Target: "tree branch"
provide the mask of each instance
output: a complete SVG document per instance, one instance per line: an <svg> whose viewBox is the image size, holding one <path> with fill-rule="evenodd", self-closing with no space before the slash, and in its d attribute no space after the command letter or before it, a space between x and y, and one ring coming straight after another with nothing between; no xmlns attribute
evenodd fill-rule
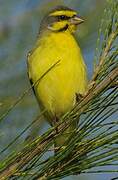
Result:
<svg viewBox="0 0 118 180"><path fill-rule="evenodd" d="M32 144L33 145L29 147L31 148L27 150L23 149L20 154L16 155L16 156L12 162L10 163L9 164L6 168L1 171L0 175L0 179L3 180L11 176L16 173L20 170L37 155L40 156L49 145L52 141L55 136L56 138L56 134L57 136L55 129L53 128L55 130L53 130L46 135L44 134L41 139L38 140ZM106 88L111 84L112 84L111 82L115 80L118 76L118 67L116 67L101 83L94 88L94 90L88 92L81 103L78 104L75 108L73 112L73 114L76 110L78 114L80 114L85 111L88 106L88 102L89 102L94 98ZM57 125L59 132L59 133L63 131L66 127L67 129L67 122L65 125L65 122L61 122L63 123Z"/></svg>

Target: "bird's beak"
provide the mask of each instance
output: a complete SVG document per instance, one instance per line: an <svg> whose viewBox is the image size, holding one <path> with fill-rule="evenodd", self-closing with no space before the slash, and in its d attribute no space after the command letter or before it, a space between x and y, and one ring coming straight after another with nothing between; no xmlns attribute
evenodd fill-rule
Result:
<svg viewBox="0 0 118 180"><path fill-rule="evenodd" d="M77 15L72 18L71 19L71 23L75 25L76 25L80 24L84 22L83 18L81 18L81 17Z"/></svg>

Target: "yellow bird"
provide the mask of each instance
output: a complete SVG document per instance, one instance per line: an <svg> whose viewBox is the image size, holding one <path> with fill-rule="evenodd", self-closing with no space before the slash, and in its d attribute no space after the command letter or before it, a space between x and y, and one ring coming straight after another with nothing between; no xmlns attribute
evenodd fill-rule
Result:
<svg viewBox="0 0 118 180"><path fill-rule="evenodd" d="M31 84L35 84L41 77L41 79L38 84L37 83L33 88L37 99L41 108L44 108L48 111L45 113L45 117L49 123L53 126L59 121L60 117L73 108L76 102L76 98L77 94L84 94L86 90L87 86L87 79L86 66L84 62L80 48L74 36L74 32L76 31L78 25L84 22L83 19L78 16L76 11L66 7L62 6L58 6L47 14L44 18L41 23L39 34L35 45L33 50L29 53L28 58L28 74ZM76 127L76 123L73 123L64 133L55 140L56 146L62 146L69 137L71 133ZM51 68L55 63L55 65L51 70Z"/></svg>

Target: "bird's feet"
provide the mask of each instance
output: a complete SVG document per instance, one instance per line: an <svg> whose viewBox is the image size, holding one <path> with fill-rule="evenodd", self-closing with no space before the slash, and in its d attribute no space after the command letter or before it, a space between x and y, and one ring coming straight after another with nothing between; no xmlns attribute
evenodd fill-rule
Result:
<svg viewBox="0 0 118 180"><path fill-rule="evenodd" d="M84 96L83 95L79 93L75 93L76 98L76 102L80 102L80 100L82 100Z"/></svg>

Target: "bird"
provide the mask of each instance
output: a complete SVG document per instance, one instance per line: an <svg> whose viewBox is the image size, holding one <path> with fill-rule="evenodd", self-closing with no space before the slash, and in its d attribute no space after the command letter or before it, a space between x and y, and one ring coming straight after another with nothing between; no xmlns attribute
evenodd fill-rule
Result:
<svg viewBox="0 0 118 180"><path fill-rule="evenodd" d="M28 75L30 82L33 87L34 93L39 103L40 109L46 109L44 116L50 125L54 127L59 122L61 117L66 113L72 110L75 105L77 101L77 95L84 95L86 91L87 87L87 68L84 61L80 47L75 36L75 33L79 25L85 21L81 18L76 11L72 9L65 6L57 6L46 14L42 20L40 26L39 33L34 46L28 55L27 61ZM77 126L77 122L73 122L63 133L55 138L54 143L57 149L65 144ZM58 128L57 130L56 130L58 135ZM38 82L39 78L41 80Z"/></svg>

